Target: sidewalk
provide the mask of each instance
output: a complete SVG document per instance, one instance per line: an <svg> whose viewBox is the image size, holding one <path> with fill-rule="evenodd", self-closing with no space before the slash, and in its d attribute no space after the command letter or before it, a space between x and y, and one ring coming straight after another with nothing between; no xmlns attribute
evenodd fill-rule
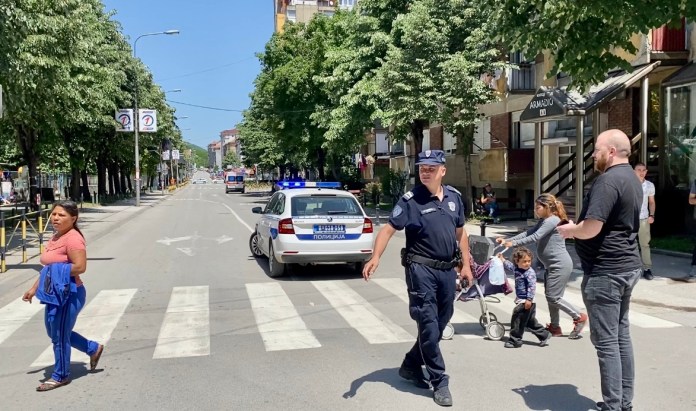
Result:
<svg viewBox="0 0 696 411"><path fill-rule="evenodd" d="M688 283L684 281L691 268L691 255L656 249L653 249L651 254L655 278L651 281L641 280L634 290L632 301L635 304L678 311L696 312L696 283ZM468 234L474 238L482 235L493 241L498 237L511 237L525 230L529 227L527 219L516 221L505 221L500 224L485 224L485 235L480 224L466 224L465 228ZM583 275L579 258L576 253L573 241L568 241L566 245L573 262L574 268L568 287L580 290ZM374 209L365 207L365 211L373 220L377 226L388 223L389 214L385 211L380 210L378 219ZM539 278L543 278L543 269L538 269ZM529 248L536 253L536 245L532 244ZM403 236L402 232L396 234Z"/></svg>
<svg viewBox="0 0 696 411"><path fill-rule="evenodd" d="M167 197L169 194L149 193L141 196L140 208L135 208L135 198L121 200L105 206L91 205L80 209L78 224L88 243L107 235L113 227L152 207ZM22 264L22 247L9 249L6 255L7 272L0 274L0 289L4 291L16 287L34 276L41 268L38 257L40 252L38 242L34 242L27 247L28 262ZM53 234L49 225L44 238L44 245Z"/></svg>

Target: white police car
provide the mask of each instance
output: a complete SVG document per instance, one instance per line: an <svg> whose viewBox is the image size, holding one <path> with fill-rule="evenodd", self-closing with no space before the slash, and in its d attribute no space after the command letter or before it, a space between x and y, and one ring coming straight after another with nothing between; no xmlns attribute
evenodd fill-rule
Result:
<svg viewBox="0 0 696 411"><path fill-rule="evenodd" d="M258 258L265 256L269 258L270 277L278 277L284 275L289 264L344 263L355 264L356 271L361 271L365 262L371 258L373 242L373 225L356 199L351 193L338 189L341 183L325 182L294 182L282 181L277 184L280 189L271 198L265 207L253 207L252 212L262 215L249 242L250 249L253 255Z"/></svg>

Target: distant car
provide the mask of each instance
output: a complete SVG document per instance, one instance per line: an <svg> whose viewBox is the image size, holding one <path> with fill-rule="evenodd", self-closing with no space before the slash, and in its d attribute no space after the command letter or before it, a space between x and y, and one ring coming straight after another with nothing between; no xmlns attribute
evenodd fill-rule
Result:
<svg viewBox="0 0 696 411"><path fill-rule="evenodd" d="M197 184L207 184L207 179L203 178L199 178L195 181L197 181Z"/></svg>
<svg viewBox="0 0 696 411"><path fill-rule="evenodd" d="M350 192L329 188L322 188L326 184L333 184L329 187L338 187L332 183L292 182L297 188L283 189L275 193L264 208L255 206L251 212L262 214L248 243L253 256L258 258L265 257L269 259L270 277L279 277L286 273L286 269L289 264L310 264L343 263L354 264L355 272L361 272L365 262L371 258L374 235L372 222L367 216L355 197Z"/></svg>
<svg viewBox="0 0 696 411"><path fill-rule="evenodd" d="M217 178L213 180L212 183L215 184L219 184L223 182L223 180L219 178Z"/></svg>

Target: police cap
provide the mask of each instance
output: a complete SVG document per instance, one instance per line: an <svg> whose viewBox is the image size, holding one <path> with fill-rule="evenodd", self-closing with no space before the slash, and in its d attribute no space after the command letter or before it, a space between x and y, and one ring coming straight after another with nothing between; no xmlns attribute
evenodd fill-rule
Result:
<svg viewBox="0 0 696 411"><path fill-rule="evenodd" d="M440 150L426 150L418 154L418 160L415 165L445 165L445 155L444 151Z"/></svg>

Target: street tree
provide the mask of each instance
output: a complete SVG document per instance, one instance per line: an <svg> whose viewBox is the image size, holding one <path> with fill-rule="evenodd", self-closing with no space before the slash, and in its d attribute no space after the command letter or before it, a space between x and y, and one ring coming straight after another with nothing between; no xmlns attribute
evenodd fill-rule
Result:
<svg viewBox="0 0 696 411"><path fill-rule="evenodd" d="M603 81L607 72L616 68L631 69L630 63L614 52L619 48L635 55L638 51L632 40L633 35L640 33L647 34L648 30L667 24L679 24L684 17L692 21L696 18L696 2L692 0L593 0L585 1L563 0L488 0L486 5L481 7L492 11L492 20L496 28L496 38L503 44L528 56L548 52L555 64L547 75L553 76L561 72L571 75L571 87L582 89Z"/></svg>
<svg viewBox="0 0 696 411"><path fill-rule="evenodd" d="M228 167L230 166L234 168L240 167L242 164L242 162L240 158L235 151L228 151L223 160L223 165L224 167Z"/></svg>
<svg viewBox="0 0 696 411"><path fill-rule="evenodd" d="M394 21L390 35L391 39L384 62L378 70L377 80L383 95L379 118L392 129L394 140L403 139L409 134L413 137L416 152L422 151L423 129L433 123L441 123L445 129L457 135L461 150L467 161L473 139L473 131L478 118L478 107L495 99L495 94L479 79L483 73L492 72L504 64L501 60L498 45L491 40L493 26L489 23L490 15L488 11L464 0L414 0L406 13L400 14ZM464 181L467 187L471 185L470 167Z"/></svg>

